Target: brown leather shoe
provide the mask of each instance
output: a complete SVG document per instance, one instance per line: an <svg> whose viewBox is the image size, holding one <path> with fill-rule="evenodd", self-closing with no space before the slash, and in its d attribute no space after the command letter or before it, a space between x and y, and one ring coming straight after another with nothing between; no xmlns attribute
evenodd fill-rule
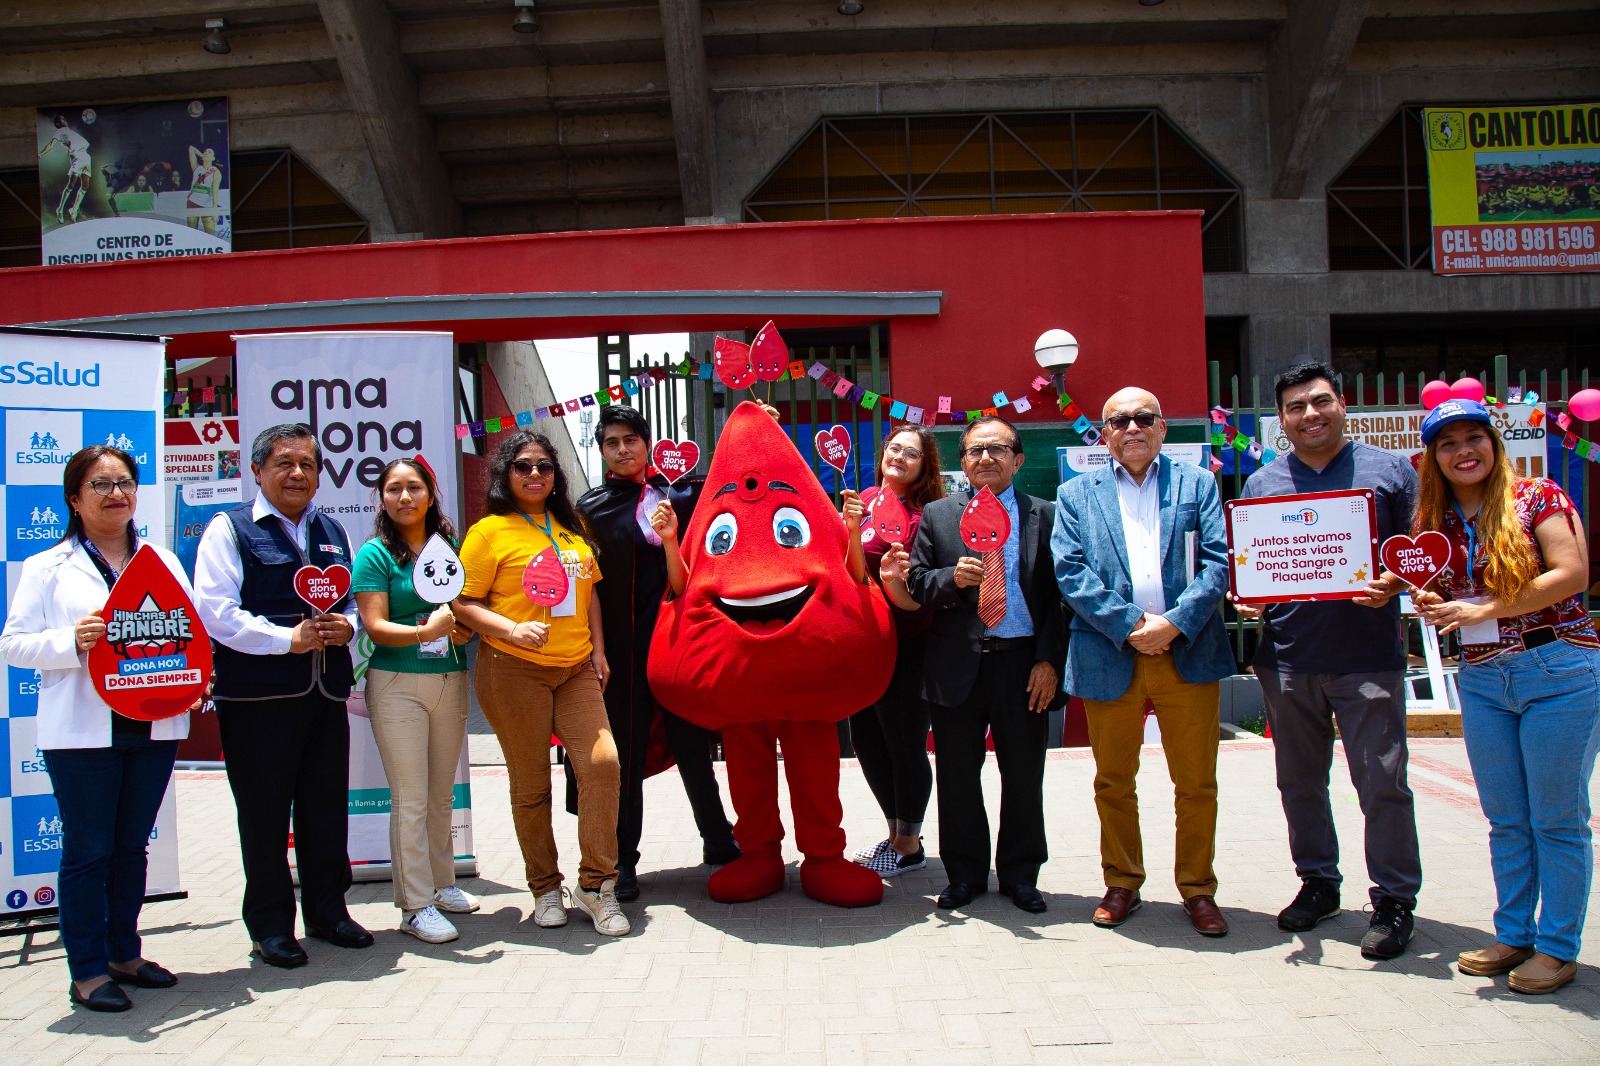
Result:
<svg viewBox="0 0 1600 1066"><path fill-rule="evenodd" d="M1494 976L1506 973L1534 956L1533 948L1516 948L1496 941L1488 947L1459 954L1457 966L1461 973L1474 976Z"/></svg>
<svg viewBox="0 0 1600 1066"><path fill-rule="evenodd" d="M1094 913L1093 922L1098 926L1109 928L1120 926L1143 904L1137 891L1119 887L1110 887Z"/></svg>
<svg viewBox="0 0 1600 1066"><path fill-rule="evenodd" d="M1197 895L1185 899L1183 905L1195 930L1204 936L1213 937L1225 936L1228 931L1228 924L1211 895Z"/></svg>
<svg viewBox="0 0 1600 1066"><path fill-rule="evenodd" d="M1576 962L1559 960L1542 952L1536 952L1533 957L1512 971L1509 978L1509 986L1514 991L1525 994L1544 994L1552 992L1573 980L1577 971Z"/></svg>

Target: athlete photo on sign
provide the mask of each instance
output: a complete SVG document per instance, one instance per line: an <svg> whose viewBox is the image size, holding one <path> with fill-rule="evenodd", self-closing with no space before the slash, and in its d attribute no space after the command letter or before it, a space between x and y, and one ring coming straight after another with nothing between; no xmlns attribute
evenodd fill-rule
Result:
<svg viewBox="0 0 1600 1066"><path fill-rule="evenodd" d="M79 221L83 201L89 189L91 166L88 140L70 126L65 114L57 114L53 120L55 130L38 154L41 160L58 148L64 149L67 159L67 174L55 211L56 222L62 224Z"/></svg>

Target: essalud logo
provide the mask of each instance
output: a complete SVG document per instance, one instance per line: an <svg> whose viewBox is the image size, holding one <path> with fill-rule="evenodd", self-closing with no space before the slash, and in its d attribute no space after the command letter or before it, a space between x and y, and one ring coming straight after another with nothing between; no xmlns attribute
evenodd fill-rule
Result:
<svg viewBox="0 0 1600 1066"><path fill-rule="evenodd" d="M63 518L51 504L34 505L27 515L28 525L18 525L14 532L16 540L25 542L30 541L56 541L65 535L65 527Z"/></svg>
<svg viewBox="0 0 1600 1066"><path fill-rule="evenodd" d="M32 431L27 440L27 450L19 449L12 458L16 466L64 466L71 458L72 450L63 446L51 431L47 429Z"/></svg>

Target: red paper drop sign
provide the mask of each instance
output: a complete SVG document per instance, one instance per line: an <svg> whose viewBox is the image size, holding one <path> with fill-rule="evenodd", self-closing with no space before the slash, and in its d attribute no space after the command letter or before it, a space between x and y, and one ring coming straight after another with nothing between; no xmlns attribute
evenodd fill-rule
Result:
<svg viewBox="0 0 1600 1066"><path fill-rule="evenodd" d="M685 476L697 465L700 455L698 445L692 441L674 441L667 439L660 439L655 445L653 451L653 462L658 471L666 478L669 484L673 484Z"/></svg>
<svg viewBox="0 0 1600 1066"><path fill-rule="evenodd" d="M293 583L296 593L301 599L320 613L327 613L343 600L351 586L351 574L347 568L339 564L335 564L325 569L310 565L303 566L294 573Z"/></svg>
<svg viewBox="0 0 1600 1066"><path fill-rule="evenodd" d="M881 489L874 498L870 510L870 520L878 538L890 544L898 543L905 545L910 525L910 516L902 502L893 492Z"/></svg>
<svg viewBox="0 0 1600 1066"><path fill-rule="evenodd" d="M1403 534L1394 535L1384 541L1380 550L1380 557L1384 567L1420 591L1449 565L1451 554L1450 540L1441 532L1427 529L1414 538Z"/></svg>
<svg viewBox="0 0 1600 1066"><path fill-rule="evenodd" d="M960 523L960 534L963 547L979 554L1003 547L1009 537L1011 529L1009 514L989 488L983 487L973 497L963 512Z"/></svg>
<svg viewBox="0 0 1600 1066"><path fill-rule="evenodd" d="M135 720L156 721L182 714L203 696L212 672L211 642L186 591L153 548L146 544L138 550L113 587L104 607L98 612L107 624L106 634L88 651L87 667L96 690L116 713Z"/></svg>
<svg viewBox="0 0 1600 1066"><path fill-rule="evenodd" d="M726 386L733 389L747 389L758 379L751 364L751 349L748 345L726 338L719 337L715 340L713 356L715 371Z"/></svg>
<svg viewBox="0 0 1600 1066"><path fill-rule="evenodd" d="M828 465L843 473L851 451L852 443L849 431L841 425L836 425L825 431L819 430L814 440L819 457Z"/></svg>
<svg viewBox="0 0 1600 1066"><path fill-rule="evenodd" d="M749 349L750 364L757 379L768 382L774 382L784 378L789 360L788 350L773 322L769 321L757 334Z"/></svg>
<svg viewBox="0 0 1600 1066"><path fill-rule="evenodd" d="M531 557L523 574L523 586L525 594L532 603L547 607L554 607L565 600L569 586L568 574L555 548L548 547Z"/></svg>

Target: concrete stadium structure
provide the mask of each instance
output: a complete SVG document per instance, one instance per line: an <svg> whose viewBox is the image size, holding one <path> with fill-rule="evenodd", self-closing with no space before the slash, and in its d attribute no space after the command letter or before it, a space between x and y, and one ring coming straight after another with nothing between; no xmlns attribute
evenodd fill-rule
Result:
<svg viewBox="0 0 1600 1066"><path fill-rule="evenodd" d="M1431 272L1418 106L1600 101L1600 6L1588 0L969 0L840 4L830 0L316 0L12 0L0 9L0 263L38 263L35 107L226 94L240 168L256 153L278 153L339 201L346 221L321 229L239 223L235 249L743 220L1204 206L1208 210L1205 291L1208 352L1229 371L1264 374L1302 355L1333 356L1350 369L1439 373L1481 368L1498 351L1522 368L1579 371L1600 361L1600 274L1438 277ZM207 19L220 19L231 52L204 50Z"/></svg>

